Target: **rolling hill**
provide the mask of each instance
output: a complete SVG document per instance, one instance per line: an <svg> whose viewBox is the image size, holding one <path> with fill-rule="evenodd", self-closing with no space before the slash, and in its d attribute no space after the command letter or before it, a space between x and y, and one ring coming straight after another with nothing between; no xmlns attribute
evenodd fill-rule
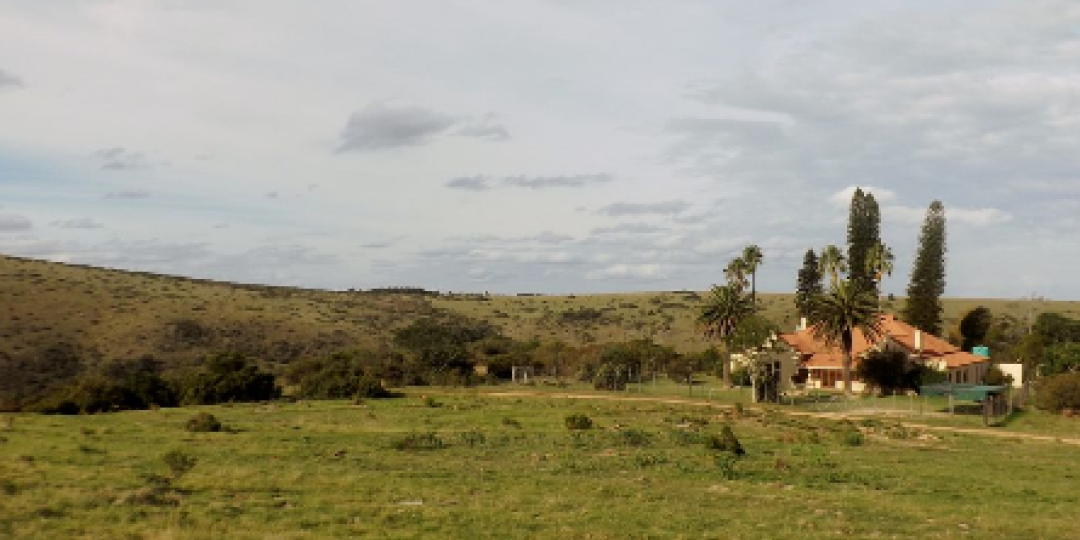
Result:
<svg viewBox="0 0 1080 540"><path fill-rule="evenodd" d="M693 321L705 294L691 291L589 295L545 295L489 296L473 294L437 295L316 290L237 284L0 256L0 390L30 381L39 385L81 368L109 361L152 356L170 370L196 365L206 354L224 350L244 352L273 366L299 358L384 343L396 329L419 317L454 312L501 326L506 335L523 340L561 340L570 344L598 343L648 337L686 353L707 347ZM999 315L1010 315L1022 322L1042 311L1053 311L1080 318L1080 302L1008 300L947 299L946 321L953 326L964 311L981 304ZM791 294L760 294L766 316L785 329L797 324ZM902 299L884 301L885 310L894 311L902 307Z"/></svg>

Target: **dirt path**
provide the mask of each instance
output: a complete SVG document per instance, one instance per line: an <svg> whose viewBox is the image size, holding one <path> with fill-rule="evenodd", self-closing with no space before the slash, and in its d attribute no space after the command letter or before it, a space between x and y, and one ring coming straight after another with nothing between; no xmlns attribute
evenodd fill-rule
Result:
<svg viewBox="0 0 1080 540"><path fill-rule="evenodd" d="M500 392L481 392L476 395L504 398L525 397L559 399L601 400L608 401L672 404L694 406L718 409L729 409L730 405L722 404L690 398L662 397L635 397L616 395L560 393L518 391L504 391ZM898 422L903 426L911 428L930 431L958 433L1012 439L1047 442L1055 442L1080 446L1080 439L1018 432L1002 431L992 429L939 426L908 422ZM833 412L819 412L784 410L778 412L789 415L831 419L860 418L874 415ZM433 394L448 395L461 395L448 392L429 392Z"/></svg>

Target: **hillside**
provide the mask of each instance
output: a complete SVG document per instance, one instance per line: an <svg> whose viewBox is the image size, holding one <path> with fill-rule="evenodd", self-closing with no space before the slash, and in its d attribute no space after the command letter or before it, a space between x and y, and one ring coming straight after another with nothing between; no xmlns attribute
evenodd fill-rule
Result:
<svg viewBox="0 0 1080 540"><path fill-rule="evenodd" d="M510 337L525 340L561 340L571 344L618 341L647 337L686 353L706 346L693 322L704 293L682 292L549 296L530 295L514 296L386 294L325 291L235 284L80 266L0 256L0 390L34 380L41 384L100 362L153 355L169 370L193 365L208 353L224 350L240 351L272 364L385 342L395 330L418 317L443 312L454 312L496 324ZM1080 302L947 299L946 317L951 326L966 309L984 304L998 315L1010 315L1021 321L1041 311L1054 311L1080 318ZM796 325L792 295L760 294L766 316L785 329ZM887 311L901 308L902 299L884 302Z"/></svg>
<svg viewBox="0 0 1080 540"><path fill-rule="evenodd" d="M0 355L0 395L6 388L22 386L28 378L42 384L76 370L106 361L152 355L169 370L193 364L207 353L223 350L240 351L273 363L379 343L395 328L434 309L424 297L415 295L378 295L241 285L54 263L0 256Z"/></svg>
<svg viewBox="0 0 1080 540"><path fill-rule="evenodd" d="M670 292L555 296L442 296L431 300L434 306L453 310L472 317L490 321L501 326L506 334L517 339L559 339L572 343L602 342L651 337L656 341L684 352L698 351L707 346L695 324L695 319L707 292ZM1022 326L1042 312L1054 312L1080 319L1080 302L1018 299L971 299L947 298L943 300L946 328L954 328L964 313L978 306L986 306L995 316L1015 319ZM758 294L765 316L783 329L793 329L799 321L794 306L794 294ZM896 313L904 307L903 298L885 299L882 304L884 311Z"/></svg>

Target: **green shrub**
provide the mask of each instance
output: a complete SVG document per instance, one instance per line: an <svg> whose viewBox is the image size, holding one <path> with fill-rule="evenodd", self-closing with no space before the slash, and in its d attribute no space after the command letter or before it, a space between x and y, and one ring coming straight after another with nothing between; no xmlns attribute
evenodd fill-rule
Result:
<svg viewBox="0 0 1080 540"><path fill-rule="evenodd" d="M648 453L642 453L640 454L636 454L633 459L636 466L640 468L645 468L663 464L668 462L666 457L660 454Z"/></svg>
<svg viewBox="0 0 1080 540"><path fill-rule="evenodd" d="M842 443L848 446L860 446L864 444L865 438L862 432L856 429L851 429L843 432L841 439Z"/></svg>
<svg viewBox="0 0 1080 540"><path fill-rule="evenodd" d="M194 432L220 432L223 428L222 423L212 414L202 412L189 419L186 425L187 431Z"/></svg>
<svg viewBox="0 0 1080 540"><path fill-rule="evenodd" d="M735 479L737 476L736 467L738 459L736 454L722 452L713 456L714 463L720 471L721 475L724 479L731 480Z"/></svg>
<svg viewBox="0 0 1080 540"><path fill-rule="evenodd" d="M568 429L573 430L587 430L593 428L593 421L587 415L581 414L572 414L565 417L565 424Z"/></svg>
<svg viewBox="0 0 1080 540"><path fill-rule="evenodd" d="M710 450L729 453L735 456L741 456L746 453L740 442L735 435L730 426L724 426L719 435L713 435L706 438L705 443L705 447Z"/></svg>
<svg viewBox="0 0 1080 540"><path fill-rule="evenodd" d="M250 364L246 357L237 353L223 353L212 357L207 361L206 370L190 375L184 384L182 401L186 404L215 404L219 403L261 401L278 397L281 391L276 387L274 376L268 373L262 372L255 366Z"/></svg>
<svg viewBox="0 0 1080 540"><path fill-rule="evenodd" d="M371 398L385 398L392 397L394 394L384 387L381 381L372 375L366 374L358 380L354 397L358 399Z"/></svg>
<svg viewBox="0 0 1080 540"><path fill-rule="evenodd" d="M504 417L502 420L502 424L509 427L519 429L523 426L519 421L513 418L509 417Z"/></svg>
<svg viewBox="0 0 1080 540"><path fill-rule="evenodd" d="M159 376L156 363L150 358L129 362L116 362L94 372L81 376L29 406L29 410L51 414L89 414L125 410L142 410L157 406L168 407L178 405L177 396L172 384Z"/></svg>
<svg viewBox="0 0 1080 540"><path fill-rule="evenodd" d="M639 447L649 446L653 440L648 433L638 429L627 429L618 431L617 439L619 443L626 446Z"/></svg>
<svg viewBox="0 0 1080 540"><path fill-rule="evenodd" d="M390 393L383 386L379 378L374 375L372 365L377 362L377 354L370 351L356 351L345 353L337 353L321 358L303 360L291 364L284 374L286 381L297 385L297 397L312 399L375 398L389 397Z"/></svg>
<svg viewBox="0 0 1080 540"><path fill-rule="evenodd" d="M1067 410L1080 411L1080 373L1073 372L1043 377L1036 384L1036 407L1055 413Z"/></svg>
<svg viewBox="0 0 1080 540"><path fill-rule="evenodd" d="M404 436L391 442L391 448L403 451L435 450L446 448L447 445L439 436L431 431L426 433L412 433Z"/></svg>
<svg viewBox="0 0 1080 540"><path fill-rule="evenodd" d="M669 433L670 437L674 443L683 446L687 446L695 444L703 444L706 439L700 432L677 429L675 430L670 430Z"/></svg>
<svg viewBox="0 0 1080 540"><path fill-rule="evenodd" d="M161 459L169 469L173 480L178 480L187 473L194 468L197 463L197 458L186 453L181 450L175 449L163 455Z"/></svg>
<svg viewBox="0 0 1080 540"><path fill-rule="evenodd" d="M475 430L460 433L459 437L462 442L470 447L474 447L482 445L486 442L486 438L483 433Z"/></svg>

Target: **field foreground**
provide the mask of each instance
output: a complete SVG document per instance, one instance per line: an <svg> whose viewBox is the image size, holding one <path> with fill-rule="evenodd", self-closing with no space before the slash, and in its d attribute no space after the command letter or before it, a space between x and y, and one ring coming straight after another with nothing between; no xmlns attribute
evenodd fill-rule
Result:
<svg viewBox="0 0 1080 540"><path fill-rule="evenodd" d="M622 402L543 397L499 398L465 393L451 396L411 397L355 404L343 401L187 408L76 417L19 415L0 418L0 537L18 539L89 538L156 539L473 538L1076 538L1080 520L1080 461L1073 445L916 430L879 420L843 421L790 416L767 410L706 409L674 403ZM709 447L708 439L729 425L747 452L743 458ZM191 433L184 426L198 412L214 413L228 429L217 433ZM569 414L587 415L596 425L590 430L569 430L564 421Z"/></svg>

